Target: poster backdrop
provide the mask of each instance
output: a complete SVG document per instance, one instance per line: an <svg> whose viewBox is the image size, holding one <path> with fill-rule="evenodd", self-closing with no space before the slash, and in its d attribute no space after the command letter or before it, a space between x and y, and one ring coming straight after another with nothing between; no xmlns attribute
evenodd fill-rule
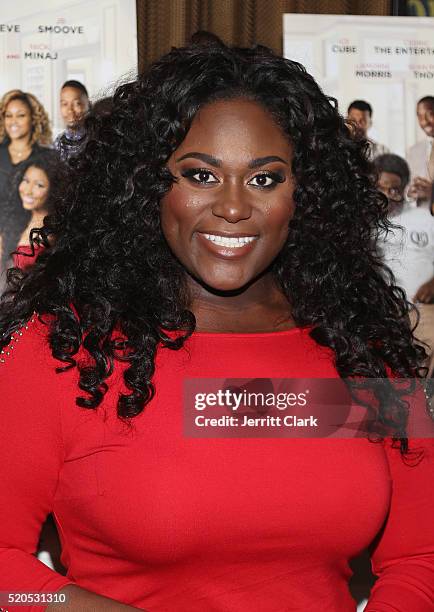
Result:
<svg viewBox="0 0 434 612"><path fill-rule="evenodd" d="M371 138L389 147L392 152L405 156L405 151L416 142L425 138L416 118L416 101L425 95L434 95L434 18L296 14L285 14L283 26L284 36L284 55L303 64L319 83L325 92L338 100L340 112L345 115L349 103L355 99L367 100L373 106L373 125L369 134Z"/></svg>
<svg viewBox="0 0 434 612"><path fill-rule="evenodd" d="M11 89L18 88L35 94L44 105L52 121L54 135L63 129L58 107L59 89L66 79L77 79L85 84L91 97L103 95L110 86L128 72L137 70L136 0L36 0L2 0L0 8L0 95Z"/></svg>

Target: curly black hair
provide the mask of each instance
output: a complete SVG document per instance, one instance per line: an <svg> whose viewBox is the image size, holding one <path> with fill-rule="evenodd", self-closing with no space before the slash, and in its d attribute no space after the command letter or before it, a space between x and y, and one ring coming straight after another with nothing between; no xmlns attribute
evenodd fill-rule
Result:
<svg viewBox="0 0 434 612"><path fill-rule="evenodd" d="M12 271L0 308L0 328L4 342L34 312L49 314L52 355L67 367L79 368L79 388L86 393L77 398L77 405L94 409L102 402L116 359L127 362L123 378L129 391L118 398L118 415L124 419L138 415L153 396L154 356L159 345L178 350L195 329L184 271L167 246L160 226L159 203L175 181L165 164L182 141L199 109L212 101L243 97L265 107L291 141L294 153L292 170L297 184L294 194L295 210L285 246L271 268L291 304L293 317L298 326L310 326L312 339L333 351L339 376L385 378L391 372L403 378L418 375L426 351L413 340L404 293L394 285L391 273L383 265L376 244L377 232L388 228L386 199L376 190L367 156L367 141L354 139L338 111L336 101L326 96L301 64L276 56L263 46L250 49L195 45L170 51L136 80L116 89L110 114L89 116L87 128L92 135L77 158L73 160L68 184L54 214L45 220L43 235L54 235L55 245L27 272ZM380 421L392 424L397 434L405 430L405 408L394 412L379 398ZM82 346L91 358L91 364L73 358Z"/></svg>
<svg viewBox="0 0 434 612"><path fill-rule="evenodd" d="M9 260L11 254L17 246L20 237L31 219L32 213L23 208L18 188L27 170L32 166L45 172L49 182L49 192L45 206L49 215L54 208L54 203L58 198L63 188L66 169L55 150L41 148L37 156L33 156L28 160L21 162L11 180L10 192L5 203L2 221L2 254L0 265L2 271ZM38 238L35 231L35 240Z"/></svg>

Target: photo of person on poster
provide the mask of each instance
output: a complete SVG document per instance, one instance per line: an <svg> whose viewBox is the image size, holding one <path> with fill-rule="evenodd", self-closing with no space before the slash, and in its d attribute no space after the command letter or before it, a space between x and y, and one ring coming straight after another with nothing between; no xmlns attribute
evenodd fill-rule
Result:
<svg viewBox="0 0 434 612"><path fill-rule="evenodd" d="M25 162L43 154L52 141L52 137L49 119L44 108L34 95L18 90L11 90L3 95L0 101L0 261L5 262L9 257L10 232L11 226L5 227L13 216L9 200L12 187L12 177ZM16 215L20 215L21 205L16 201L17 206ZM4 268L0 269L0 285L1 287Z"/></svg>
<svg viewBox="0 0 434 612"><path fill-rule="evenodd" d="M406 201L406 188L410 179L410 169L405 160L397 155L385 154L375 159L375 164L378 174L378 188L388 198L389 208L389 216L394 225L393 229L387 232L381 243L387 265L393 272L398 286L404 289L407 299L418 306L417 316L413 313L413 322L416 326L414 333L419 340L426 343L430 354L427 363L429 377L434 369L434 218L426 206L414 206L413 202Z"/></svg>
<svg viewBox="0 0 434 612"><path fill-rule="evenodd" d="M60 109L63 120L65 124L65 130L55 139L54 146L63 161L67 161L69 157L78 153L85 140L86 134L84 127L84 122L86 114L90 109L89 96L86 87L80 82L76 80L68 80L62 86L60 93Z"/></svg>
<svg viewBox="0 0 434 612"><path fill-rule="evenodd" d="M4 210L3 225L3 249L1 266L3 270L13 263L16 267L23 268L32 264L43 248L42 244L32 244L30 238L32 228L42 228L44 217L53 212L53 204L56 190L63 188L66 177L64 168L56 151L48 149L39 154L21 163L12 178L9 196Z"/></svg>
<svg viewBox="0 0 434 612"><path fill-rule="evenodd" d="M434 150L433 146L434 138L434 96L425 96L417 102L416 110L419 127L424 131L425 138L414 145L408 150L407 157L411 173L411 183L409 191L409 195L417 200L419 205L430 206L433 187L434 175Z"/></svg>
<svg viewBox="0 0 434 612"><path fill-rule="evenodd" d="M389 152L389 149L384 145L375 141L367 136L369 129L372 125L372 117L373 113L372 106L364 100L354 100L349 106L347 110L347 117L349 121L353 122L361 138L367 139L369 144L368 153L370 160L374 160L378 156Z"/></svg>

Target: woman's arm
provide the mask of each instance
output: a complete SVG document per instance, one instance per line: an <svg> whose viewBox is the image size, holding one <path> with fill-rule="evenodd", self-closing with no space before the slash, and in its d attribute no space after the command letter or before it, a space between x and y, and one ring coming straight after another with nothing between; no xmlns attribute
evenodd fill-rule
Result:
<svg viewBox="0 0 434 612"><path fill-rule="evenodd" d="M42 349L41 329L37 333L37 327L43 327L34 320L14 335L15 340L0 354L0 474L1 492L0 515L0 592L23 592L56 591L72 581L48 568L34 556L37 546L41 527L51 510L63 455L63 445L60 421L60 406L50 398L51 390L44 382L47 351Z"/></svg>
<svg viewBox="0 0 434 612"><path fill-rule="evenodd" d="M100 596L74 585L68 585L58 592L66 595L66 599L65 603L48 605L46 609L51 612L117 612L140 609L120 603L108 598Z"/></svg>
<svg viewBox="0 0 434 612"><path fill-rule="evenodd" d="M399 449L392 448L389 439L383 443L389 464L392 482L392 495L390 511L383 529L372 546L371 557L373 571L379 578L373 588L365 612L433 612L434 606L434 439L426 437L422 439L409 439L410 448L423 453L418 462L416 455L409 455L406 464L402 459ZM425 402L420 395L418 405L410 408L417 411L418 427L432 437L432 423L425 409Z"/></svg>
<svg viewBox="0 0 434 612"><path fill-rule="evenodd" d="M84 612L88 610L130 610L134 608L97 595L74 585L72 580L52 570L37 559L35 555L42 525L52 509L59 475L63 462L64 452L61 417L62 400L65 395L65 376L54 372L55 362L46 341L47 328L36 320L14 335L17 340L0 355L0 475L1 491L0 514L0 593L18 593L61 592L66 594L69 603L48 606L49 610ZM21 612L44 610L47 606L33 605L20 607Z"/></svg>

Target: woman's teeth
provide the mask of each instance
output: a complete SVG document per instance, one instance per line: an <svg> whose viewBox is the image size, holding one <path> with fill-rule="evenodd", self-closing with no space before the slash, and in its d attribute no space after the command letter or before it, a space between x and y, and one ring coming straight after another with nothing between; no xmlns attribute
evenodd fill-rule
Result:
<svg viewBox="0 0 434 612"><path fill-rule="evenodd" d="M231 248L238 248L242 247L256 239L256 236L242 237L234 237L232 238L209 234L204 233L203 236L208 240L220 246Z"/></svg>

